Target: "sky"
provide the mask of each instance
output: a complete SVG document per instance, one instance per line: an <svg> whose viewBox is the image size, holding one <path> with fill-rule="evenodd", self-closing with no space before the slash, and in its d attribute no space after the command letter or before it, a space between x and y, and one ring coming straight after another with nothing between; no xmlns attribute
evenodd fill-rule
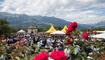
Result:
<svg viewBox="0 0 105 60"><path fill-rule="evenodd" d="M0 12L7 12L16 14L20 14L35 15L39 15L44 16L55 17L67 20L68 21L75 21L82 24L94 24L101 21L105 20L105 0L0 0Z"/></svg>

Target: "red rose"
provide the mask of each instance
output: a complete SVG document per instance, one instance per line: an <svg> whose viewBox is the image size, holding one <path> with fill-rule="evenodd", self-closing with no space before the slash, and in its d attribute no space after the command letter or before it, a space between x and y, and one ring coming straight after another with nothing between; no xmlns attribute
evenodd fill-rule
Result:
<svg viewBox="0 0 105 60"><path fill-rule="evenodd" d="M67 31L71 32L77 28L77 22L71 22L67 30Z"/></svg>
<svg viewBox="0 0 105 60"><path fill-rule="evenodd" d="M105 55L101 55L103 56L100 56L98 60L102 60L105 59Z"/></svg>
<svg viewBox="0 0 105 60"><path fill-rule="evenodd" d="M68 27L67 31L70 32L72 32L74 29L72 27Z"/></svg>
<svg viewBox="0 0 105 60"><path fill-rule="evenodd" d="M50 57L54 59L55 60L67 60L67 56L65 55L64 51L58 51L54 50L53 53L52 51Z"/></svg>
<svg viewBox="0 0 105 60"><path fill-rule="evenodd" d="M22 43L24 44L25 42L23 39Z"/></svg>
<svg viewBox="0 0 105 60"><path fill-rule="evenodd" d="M6 38L5 42L7 45L8 42Z"/></svg>
<svg viewBox="0 0 105 60"><path fill-rule="evenodd" d="M87 32L91 31L89 30L91 29L87 29Z"/></svg>
<svg viewBox="0 0 105 60"><path fill-rule="evenodd" d="M32 60L48 60L48 56L50 56L45 52L43 52L39 54Z"/></svg>
<svg viewBox="0 0 105 60"><path fill-rule="evenodd" d="M17 46L19 43L20 42L16 42Z"/></svg>
<svg viewBox="0 0 105 60"><path fill-rule="evenodd" d="M88 39L88 35L90 34L86 33L83 33L82 36L83 37L86 39Z"/></svg>
<svg viewBox="0 0 105 60"><path fill-rule="evenodd" d="M77 22L73 22L73 25L74 29L77 28Z"/></svg>

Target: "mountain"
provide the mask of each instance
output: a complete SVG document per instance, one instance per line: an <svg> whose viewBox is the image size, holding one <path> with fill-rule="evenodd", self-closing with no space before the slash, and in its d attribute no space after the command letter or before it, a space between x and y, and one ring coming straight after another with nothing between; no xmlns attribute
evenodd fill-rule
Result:
<svg viewBox="0 0 105 60"><path fill-rule="evenodd" d="M34 25L41 27L39 26L44 27L48 25L53 24L55 24L53 25L64 27L64 25L69 25L70 22L66 21L66 20L54 17L40 16L30 16L23 14L12 14L4 12L0 12L0 18L4 18L8 20L9 21L11 26L16 27L28 27L32 24L36 24ZM89 25L81 24L77 25L80 26L77 28L81 29L85 28L89 28L92 26Z"/></svg>
<svg viewBox="0 0 105 60"><path fill-rule="evenodd" d="M105 20L102 21L95 24L96 27L100 27L105 28Z"/></svg>

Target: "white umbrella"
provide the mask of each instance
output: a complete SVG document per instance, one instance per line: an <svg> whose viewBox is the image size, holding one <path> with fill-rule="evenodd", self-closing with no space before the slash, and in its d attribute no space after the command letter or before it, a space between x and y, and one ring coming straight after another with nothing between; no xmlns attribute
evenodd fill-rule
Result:
<svg viewBox="0 0 105 60"><path fill-rule="evenodd" d="M20 30L20 31L17 32L19 33L25 33L25 31L24 30Z"/></svg>
<svg viewBox="0 0 105 60"><path fill-rule="evenodd" d="M52 33L50 34L66 34L64 32L60 31L56 31Z"/></svg>
<svg viewBox="0 0 105 60"><path fill-rule="evenodd" d="M99 38L105 38L105 33L101 34L93 35L90 37Z"/></svg>

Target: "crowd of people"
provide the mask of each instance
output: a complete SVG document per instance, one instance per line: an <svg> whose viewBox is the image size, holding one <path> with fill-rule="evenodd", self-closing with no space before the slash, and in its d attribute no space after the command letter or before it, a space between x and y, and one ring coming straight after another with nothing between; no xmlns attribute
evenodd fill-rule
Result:
<svg viewBox="0 0 105 60"><path fill-rule="evenodd" d="M12 34L4 40L2 41L5 42L9 45L7 46L10 46L14 44L18 44L21 40L22 44L21 42L20 45L23 46L23 45L28 47L29 48L33 48L33 45L36 44L38 49L38 52L40 52L40 49L50 49L52 51L54 49L58 49L58 48L63 51L64 51L64 40L66 39L63 38L64 36L63 37L62 35L62 39L61 36L57 36L52 37L51 35L46 35L44 34L40 35L26 34L25 35L21 34L20 35L16 34Z"/></svg>
<svg viewBox="0 0 105 60"><path fill-rule="evenodd" d="M71 58L72 60L76 60L74 59L78 56L76 55L79 54L84 50L85 51L87 56L88 56L89 59L93 58L88 55L93 55L94 53L92 52L96 52L99 53L99 49L101 49L93 44L91 44L91 47L88 47L88 43L87 42L85 43L78 43L78 40L80 39L75 38L73 43L67 44L69 43L65 43L65 39L68 37L65 35L60 35L56 36L58 35L55 36L47 34L37 34L39 35L33 34L12 34L8 37L4 39L6 40L2 40L2 42L5 42L7 46L6 52L9 54L13 52L12 51L18 47L24 46L29 49L30 49L31 54L35 54L41 52L41 51L45 51L49 53L50 54L51 52L55 50L60 51L64 51L66 55L67 57L68 55L68 59ZM105 49L104 44L105 46L105 42L104 41L100 41L101 44L102 42L103 47L101 47ZM75 49L76 51L76 52L72 50ZM105 52L101 53L104 54L104 53ZM24 53L23 51L22 53Z"/></svg>
<svg viewBox="0 0 105 60"><path fill-rule="evenodd" d="M54 50L54 49L58 50L59 49L63 51L64 51L64 37L63 39L64 36L61 37L63 38L59 37L55 37L57 36L51 37L53 36L46 34L48 35L44 34L11 34L11 35L5 38L4 40L0 41L2 43L5 43L7 48L6 51L8 54L12 53L12 51L18 47L20 47L24 46L31 50L32 54L38 53L42 51L40 50L46 51L50 51L50 52ZM0 45L2 46L3 44Z"/></svg>

